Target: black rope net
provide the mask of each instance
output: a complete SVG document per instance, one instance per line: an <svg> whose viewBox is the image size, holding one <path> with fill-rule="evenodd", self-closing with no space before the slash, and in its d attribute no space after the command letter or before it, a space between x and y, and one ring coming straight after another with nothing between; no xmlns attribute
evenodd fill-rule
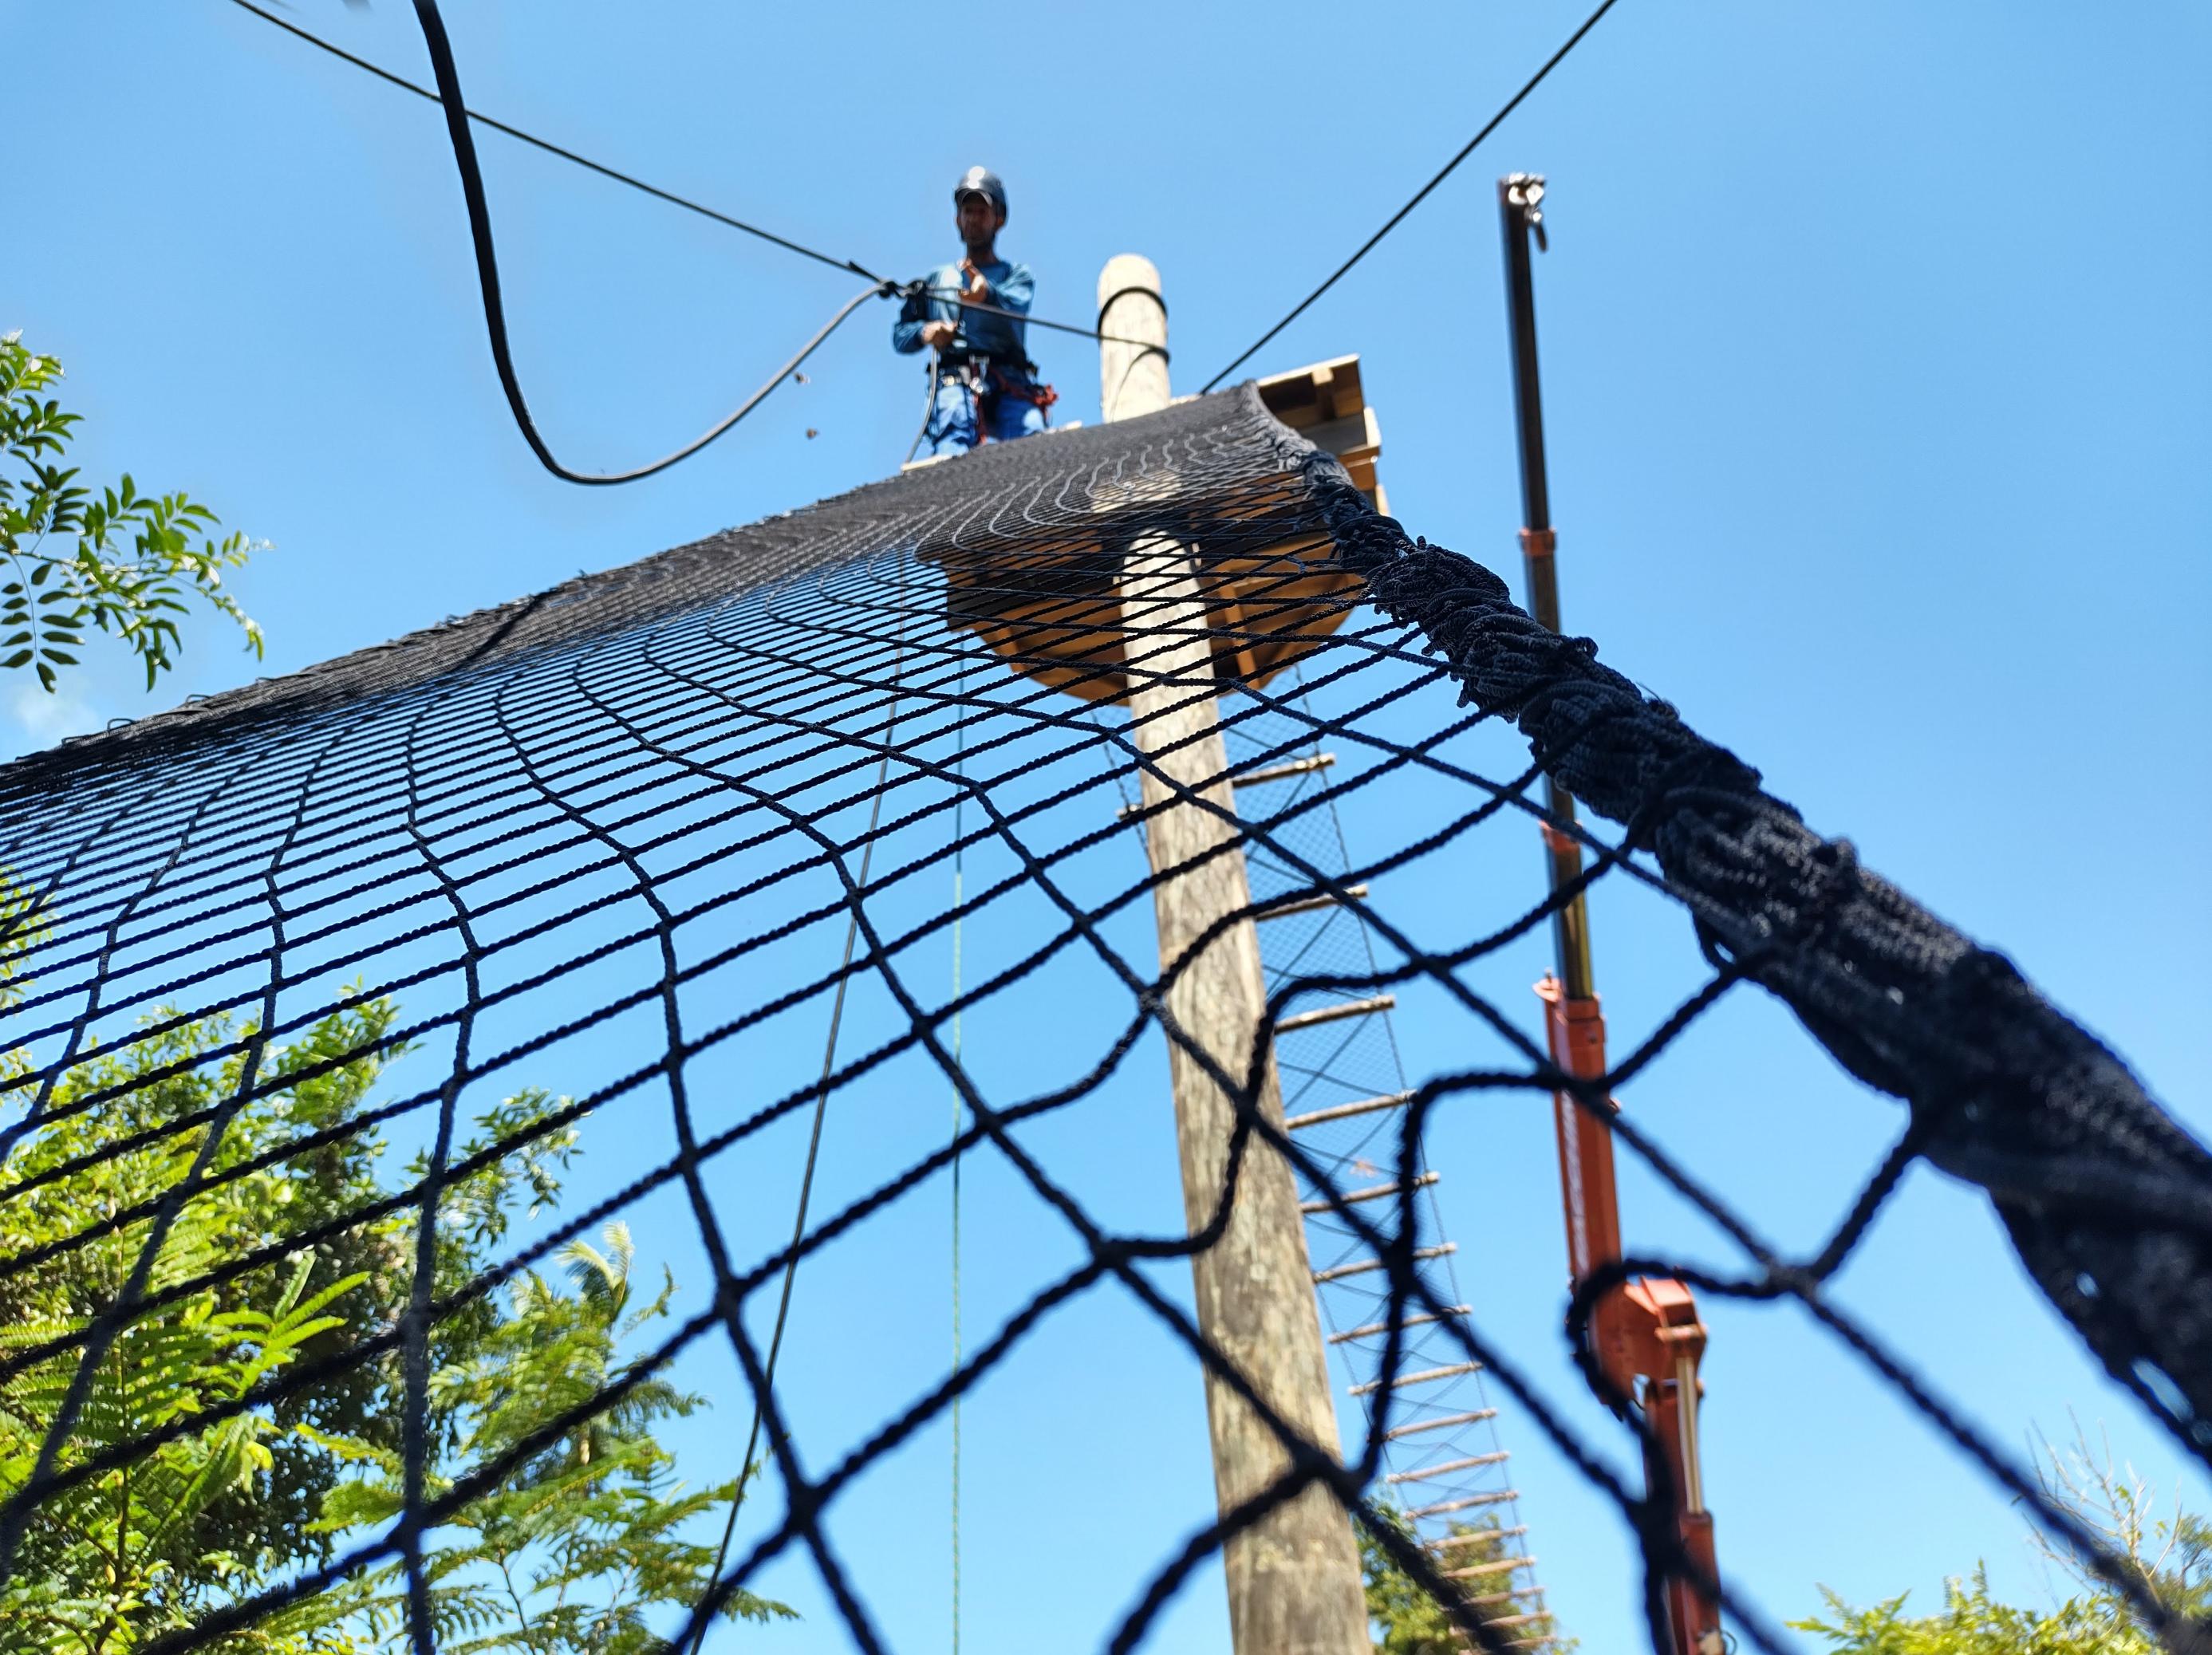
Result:
<svg viewBox="0 0 2212 1655"><path fill-rule="evenodd" d="M1164 1122L1166 1017L1133 777L1147 767L1121 694L1162 672L1142 597L1116 593L1125 549L1165 537L1198 550L1231 756L1239 807L1293 1116L1376 1083L1403 1094L1386 1131L1285 1131L1237 1091L1250 1154L1288 1156L1310 1200L1318 1270L1360 1254L1368 1352L1371 1400L1340 1461L1293 1456L1278 1494L1326 1482L1417 1581L1449 1600L1433 1555L1377 1513L1407 1363L1463 1364L1615 1499L1642 1546L1656 1641L1660 1584L1686 1567L1660 1496L1623 1483L1485 1335L1436 1260L1423 1133L1437 1109L1621 1088L1722 997L1753 984L1780 997L1848 1071L1908 1105L1904 1136L1819 1254L1782 1255L1621 1116L1618 1137L1741 1244L1740 1276L1633 1258L1570 1308L1635 1270L1676 1274L1706 1294L1798 1301L2023 1499L2034 1487L1820 1291L1916 1157L1988 1189L2032 1276L2115 1378L2212 1464L2212 1165L2106 1050L2041 1000L2006 961L1958 936L1760 791L1757 773L1512 603L1489 571L1406 536L1244 388L1125 423L998 446L307 671L66 745L0 771L6 1064L0 1071L0 1603L29 1648L460 1650L496 1634L522 1572L615 1567L590 1548L616 1533L650 1564L598 1631L541 1606L529 1647L687 1647L712 1616L775 1613L754 1591L769 1563L803 1554L854 1647L890 1646L836 1525L854 1490L1079 1300L1119 1290L1191 1355L1209 1353L1162 1274L1201 1240L1087 1200L1085 1144ZM864 1258L967 1159L1033 1209L1037 1285L1019 1310L834 1440L800 1433L769 1373L787 1268ZM1547 770L1612 828L1583 825L1584 882L1635 882L1686 909L1704 979L1597 1083L1571 1082L1474 967L1550 918L1523 882ZM668 1377L704 1349L724 1353L723 1428L758 1409L757 1471L679 1483L649 1428L696 1405ZM1419 991L1466 1061L1401 1078L1393 1049L1324 1050L1302 1013ZM1111 1646L1133 1647L1234 1523L1166 1537ZM787 1169L823 1109L860 1144L792 1239ZM631 1258L628 1222L691 1245L671 1285ZM100 1571L138 1582L124 1641L98 1627ZM884 1311L847 1289L836 1319L856 1365ZM1468 877L1477 849L1498 835L1513 881ZM1528 1642L1462 1610L1476 1647ZM1771 1625L1731 1597L1745 1638L1781 1648ZM568 1193L580 1154L596 1167L597 1199ZM1386 799L1339 840L1337 809Z"/></svg>

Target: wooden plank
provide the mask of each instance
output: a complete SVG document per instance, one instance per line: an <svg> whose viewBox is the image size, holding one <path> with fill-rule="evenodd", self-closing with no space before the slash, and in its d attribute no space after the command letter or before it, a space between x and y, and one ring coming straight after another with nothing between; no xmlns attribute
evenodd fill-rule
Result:
<svg viewBox="0 0 2212 1655"><path fill-rule="evenodd" d="M1384 1262L1378 1258L1336 1266L1314 1274L1313 1280L1317 1283L1328 1282L1385 1269ZM1447 1242L1432 1246L1416 1250L1413 1256L1416 1260L1425 1260L1456 1252L1456 1244ZM1353 1394L1360 1394L1356 1389Z"/></svg>
<svg viewBox="0 0 2212 1655"><path fill-rule="evenodd" d="M1364 404L1359 357L1353 354L1259 379L1255 387L1263 403L1285 423L1297 429L1345 415Z"/></svg>
<svg viewBox="0 0 2212 1655"><path fill-rule="evenodd" d="M1384 1483L1392 1485L1432 1480L1460 1472L1503 1463L1510 1457L1506 1451L1498 1451L1487 1454L1468 1457L1431 1467L1386 1475Z"/></svg>
<svg viewBox="0 0 2212 1655"><path fill-rule="evenodd" d="M1285 904L1268 907L1255 915L1255 918L1261 921L1272 920L1340 906L1340 898L1333 892L1318 891ZM1346 897L1354 900L1367 897L1370 888L1363 882L1346 887Z"/></svg>
<svg viewBox="0 0 2212 1655"><path fill-rule="evenodd" d="M1502 1573L1510 1573L1533 1566L1538 1560L1532 1555L1504 1559L1443 1573L1443 1578L1449 1579L1468 1579Z"/></svg>
<svg viewBox="0 0 2212 1655"><path fill-rule="evenodd" d="M1405 1514L1408 1519L1419 1519L1510 1502L1520 1498L1517 1488L1468 1496L1408 1510Z"/></svg>
<svg viewBox="0 0 2212 1655"><path fill-rule="evenodd" d="M1340 1198L1347 1204L1381 1199L1401 1192L1407 1185L1401 1182L1394 1182L1344 1193ZM1301 1203L1301 1211L1308 1215L1334 1210L1333 1203L1324 1199ZM1411 1181L1411 1188L1428 1187L1440 1181L1440 1173L1428 1171ZM1407 1325L1419 1319L1429 1319L1408 1318Z"/></svg>
<svg viewBox="0 0 2212 1655"><path fill-rule="evenodd" d="M1328 1343L1335 1344L1365 1337L1377 1337L1388 1331L1390 1325L1385 1321L1364 1325L1331 1335ZM1461 1305L1449 1307L1442 1315L1426 1312L1404 1318L1401 1325L1409 1327L1434 1323L1455 1317L1471 1313L1471 1306ZM1388 1434L1392 1436L1402 1434L1402 1428Z"/></svg>
<svg viewBox="0 0 2212 1655"><path fill-rule="evenodd" d="M1498 1411L1493 1408L1486 1408L1446 1416L1432 1420L1413 1422L1394 1428L1385 1434L1385 1440L1392 1440L1422 1433L1488 1421L1496 1417Z"/></svg>
<svg viewBox="0 0 2212 1655"><path fill-rule="evenodd" d="M1480 1607L1514 1603L1527 1598L1541 1598L1545 1594L1545 1588L1536 1584L1510 1590L1458 1598L1458 1603L1468 1607Z"/></svg>
<svg viewBox="0 0 2212 1655"><path fill-rule="evenodd" d="M1320 1007L1283 1018L1275 1027L1278 1036L1302 1029L1390 1009L1395 1005L1395 995L1384 994Z"/></svg>
<svg viewBox="0 0 2212 1655"><path fill-rule="evenodd" d="M1447 1379L1484 1371L1485 1364L1480 1361L1466 1361L1441 1366L1400 1376L1391 1381L1391 1388L1395 1389ZM1361 1382L1348 1388L1347 1394L1355 1397L1370 1394L1383 1388L1382 1380Z"/></svg>
<svg viewBox="0 0 2212 1655"><path fill-rule="evenodd" d="M1517 1526L1476 1530L1465 1534L1445 1537L1423 1543L1425 1549L1438 1552L1469 1546L1491 1543L1508 1538L1523 1536L1528 1531L1526 1525ZM1506 1595L1516 1597L1523 1594L1516 1592Z"/></svg>
<svg viewBox="0 0 2212 1655"><path fill-rule="evenodd" d="M1328 752L1322 752L1249 772L1239 773L1231 778L1232 785L1239 788L1255 785L1312 773L1331 767L1335 763L1335 755Z"/></svg>
<svg viewBox="0 0 2212 1655"><path fill-rule="evenodd" d="M1414 1093L1407 1091L1378 1096L1342 1105L1334 1106L1291 1117L1285 1123L1287 1131L1297 1131L1334 1121L1402 1106L1412 1100Z"/></svg>

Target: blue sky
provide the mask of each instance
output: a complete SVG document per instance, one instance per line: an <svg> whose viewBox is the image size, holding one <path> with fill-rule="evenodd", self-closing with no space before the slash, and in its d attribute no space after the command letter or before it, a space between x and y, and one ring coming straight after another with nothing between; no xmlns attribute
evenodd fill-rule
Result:
<svg viewBox="0 0 2212 1655"><path fill-rule="evenodd" d="M1510 570L1517 519L1492 180L1507 169L1547 173L1553 251L1537 266L1554 495L1569 624L1936 912L2009 953L2202 1132L2212 1128L2189 1011L2212 994L2207 542L2212 542L2212 330L2202 299L2212 250L2212 21L2198 7L1623 1L1572 58L1379 252L1249 366L1263 373L1357 350L1385 436L1382 476L1409 529ZM701 459L635 488L580 491L540 472L508 423L484 347L458 190L435 113L216 0L106 11L6 0L18 248L0 285L0 323L65 360L88 470L190 490L275 548L238 582L270 640L264 670L208 627L151 697L111 653L53 703L5 689L1 737L17 749L334 654L885 475L912 434L921 385L887 347L888 307L864 312L793 386ZM448 21L475 106L872 267L912 274L947 255L950 180L981 160L1012 192L1006 250L1036 268L1039 313L1084 322L1105 258L1143 251L1164 272L1179 390L1208 379L1395 207L1580 21L1577 6L1066 5L1029 12L453 2ZM481 140L524 382L556 451L587 470L651 458L720 415L850 292L852 282L485 136ZM1133 1313L1104 1306L1059 1325L969 1409L967 1645L979 1652L1091 1644L1208 1500L1195 1380ZM1987 1561L2001 1591L2041 1589L2018 1514L1828 1343L1780 1312L1712 1308L1706 1444L1723 1569L1777 1616L1809 1610L1820 1582L1864 1600ZM2041 1306L1978 1199L1922 1172L1844 1279L1839 1294L2008 1444L2081 1419L2164 1484L2179 1457ZM1844 1080L1775 1006L1743 999L1701 1026L1624 1100L1657 1136L1786 1239L1815 1234L1899 1122L1894 1106ZM1462 1282L1572 1409L1574 1381L1559 1355L1557 1205L1540 1120L1446 1114L1434 1147L1449 1231L1495 1265ZM882 1350L943 1351L941 1255L915 1251L908 1281L860 1259L803 1287L789 1371L830 1440L889 1405ZM1531 1542L1565 1620L1592 1651L1633 1647L1635 1606L1618 1521L1509 1415ZM939 1648L945 1634L942 1441L902 1460L843 1536L899 1648ZM1600 980L1618 1028L1662 1016L1695 962L1679 916L1620 891L1595 909ZM978 1172L972 1319L1016 1298L1035 1218ZM409 7L300 0L300 20L404 74L427 74ZM1147 1222L1174 1210L1164 1138L1110 1143L1069 1123L1058 1151L1106 1158ZM1623 1191L1631 1235L1725 1258L1717 1240L1632 1172ZM1039 336L1032 349L1077 416L1095 417L1097 380L1085 343ZM832 1647L831 1618L795 1570L775 1579L809 1621L715 1646ZM1176 1605L1159 1648L1220 1647L1218 1590L1202 1580ZM1416 1074L1463 1064L1449 1019L1398 1020ZM1441 874L1475 889L1534 878L1533 846ZM839 1319L866 1293L878 1348L854 1345ZM763 1210L788 1198L781 1161L758 1173Z"/></svg>

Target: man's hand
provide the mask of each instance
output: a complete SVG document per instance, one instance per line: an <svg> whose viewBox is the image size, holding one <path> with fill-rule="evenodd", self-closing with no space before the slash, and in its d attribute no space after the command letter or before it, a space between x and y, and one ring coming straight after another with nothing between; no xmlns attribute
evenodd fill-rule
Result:
<svg viewBox="0 0 2212 1655"><path fill-rule="evenodd" d="M922 344L942 351L950 345L957 336L957 324L941 320L931 320L923 324L920 336Z"/></svg>
<svg viewBox="0 0 2212 1655"><path fill-rule="evenodd" d="M990 303L991 291L989 283L972 260L963 260L961 268L967 274L968 279L963 295L968 300L981 303Z"/></svg>

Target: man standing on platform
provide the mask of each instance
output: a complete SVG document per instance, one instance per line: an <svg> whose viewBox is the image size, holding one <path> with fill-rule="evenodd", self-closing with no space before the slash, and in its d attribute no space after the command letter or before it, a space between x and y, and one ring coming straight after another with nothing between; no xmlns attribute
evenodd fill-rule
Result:
<svg viewBox="0 0 2212 1655"><path fill-rule="evenodd" d="M1031 302L1034 280L1027 265L1000 258L994 239L1008 218L1006 191L996 174L975 166L955 186L956 224L967 253L957 264L943 265L927 276L924 291L908 297L893 329L894 348L902 354L933 349L932 403L924 432L932 455L963 453L988 440L1006 441L1045 430L1048 408L1058 398L1051 386L1036 383L1035 365L1025 356L1025 318Z"/></svg>

